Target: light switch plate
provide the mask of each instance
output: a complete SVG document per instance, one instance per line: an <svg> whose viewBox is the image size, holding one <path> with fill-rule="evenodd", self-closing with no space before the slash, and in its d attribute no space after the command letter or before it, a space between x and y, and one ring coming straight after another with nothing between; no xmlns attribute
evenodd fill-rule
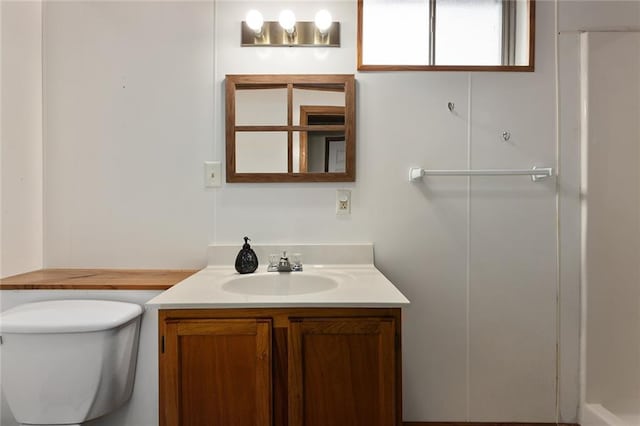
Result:
<svg viewBox="0 0 640 426"><path fill-rule="evenodd" d="M350 215L351 211L351 190L341 189L336 191L336 215Z"/></svg>
<svg viewBox="0 0 640 426"><path fill-rule="evenodd" d="M215 162L209 161L204 162L205 183L205 187L209 188L221 186L221 164L219 161Z"/></svg>

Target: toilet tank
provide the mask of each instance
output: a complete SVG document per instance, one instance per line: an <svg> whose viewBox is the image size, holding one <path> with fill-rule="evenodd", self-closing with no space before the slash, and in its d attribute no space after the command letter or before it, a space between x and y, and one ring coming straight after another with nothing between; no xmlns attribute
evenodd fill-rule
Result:
<svg viewBox="0 0 640 426"><path fill-rule="evenodd" d="M112 412L129 399L133 389L142 307L132 303L98 300L59 300L24 304L8 310L0 314L2 389L12 413L18 422L29 424L81 423Z"/></svg>

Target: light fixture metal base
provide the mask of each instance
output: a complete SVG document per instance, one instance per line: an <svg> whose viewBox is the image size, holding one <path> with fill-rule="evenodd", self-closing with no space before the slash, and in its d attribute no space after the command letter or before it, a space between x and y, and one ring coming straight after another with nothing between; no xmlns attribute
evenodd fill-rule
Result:
<svg viewBox="0 0 640 426"><path fill-rule="evenodd" d="M258 35L249 27L245 21L241 21L241 46L248 47L340 47L340 22L333 22L326 34L322 34L317 28L314 22L296 22L295 27L295 31L290 36L277 21L264 21L262 29Z"/></svg>

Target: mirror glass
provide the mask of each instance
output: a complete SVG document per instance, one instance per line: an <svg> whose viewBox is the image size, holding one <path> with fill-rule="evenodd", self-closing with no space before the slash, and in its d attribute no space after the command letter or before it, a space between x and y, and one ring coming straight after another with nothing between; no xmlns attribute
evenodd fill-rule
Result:
<svg viewBox="0 0 640 426"><path fill-rule="evenodd" d="M353 75L296 75L240 76L227 76L226 88L227 162L227 182L351 181L355 179L355 112L354 97L355 81Z"/></svg>
<svg viewBox="0 0 640 426"><path fill-rule="evenodd" d="M239 173L280 173L287 172L287 153L288 145L286 132L236 132L236 148L235 152L236 160L236 171Z"/></svg>
<svg viewBox="0 0 640 426"><path fill-rule="evenodd" d="M307 115L310 111L314 111L314 107L327 106L342 107L341 115L344 115L345 97L344 90L330 86L324 86L316 88L312 88L298 87L294 86L293 91L293 123L297 125L309 125ZM310 124L338 124L336 123L324 123L320 122ZM340 124L344 125L344 116L342 120Z"/></svg>
<svg viewBox="0 0 640 426"><path fill-rule="evenodd" d="M287 125L287 90L285 86L284 88L272 88L244 89L236 91L236 125Z"/></svg>
<svg viewBox="0 0 640 426"><path fill-rule="evenodd" d="M358 4L358 70L454 70L533 71L534 59L534 28L535 0L361 0Z"/></svg>

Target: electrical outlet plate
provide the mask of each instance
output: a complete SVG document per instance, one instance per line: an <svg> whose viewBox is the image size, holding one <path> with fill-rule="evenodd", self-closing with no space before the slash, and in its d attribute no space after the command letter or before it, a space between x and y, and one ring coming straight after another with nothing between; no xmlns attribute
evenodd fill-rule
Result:
<svg viewBox="0 0 640 426"><path fill-rule="evenodd" d="M204 162L204 171L205 187L210 188L217 187L221 187L221 164L219 161L215 162L209 161Z"/></svg>
<svg viewBox="0 0 640 426"><path fill-rule="evenodd" d="M351 190L346 190L342 189L336 191L336 215L350 215L351 211Z"/></svg>

